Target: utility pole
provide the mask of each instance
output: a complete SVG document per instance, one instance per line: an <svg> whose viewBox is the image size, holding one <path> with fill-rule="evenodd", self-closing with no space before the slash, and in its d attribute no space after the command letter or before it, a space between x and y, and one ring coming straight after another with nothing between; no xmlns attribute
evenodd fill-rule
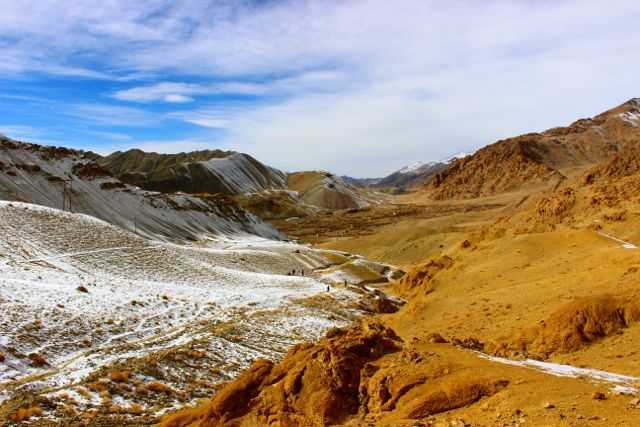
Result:
<svg viewBox="0 0 640 427"><path fill-rule="evenodd" d="M72 192L72 184L73 180L71 179L64 179L63 182L63 204L62 209L63 211L67 210L67 206L68 206L68 210L69 212L73 212L72 207L72 202L71 198Z"/></svg>

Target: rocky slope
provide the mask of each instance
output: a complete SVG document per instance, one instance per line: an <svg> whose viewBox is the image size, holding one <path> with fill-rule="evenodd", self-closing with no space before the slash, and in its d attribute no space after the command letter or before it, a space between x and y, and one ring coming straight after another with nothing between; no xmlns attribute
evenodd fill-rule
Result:
<svg viewBox="0 0 640 427"><path fill-rule="evenodd" d="M284 189L286 185L286 175L279 170L266 166L247 154L216 150L174 154L147 153L140 150L130 150L126 152L117 152L98 160L99 164L108 170L122 181L149 190L166 192L207 193L218 193L230 195L274 189Z"/></svg>
<svg viewBox="0 0 640 427"><path fill-rule="evenodd" d="M221 194L234 196L241 205L262 218L267 219L312 215L320 209L349 209L366 207L368 203L359 190L338 177L327 172L307 171L287 174L279 170L267 166L247 154L216 150L174 154L147 153L140 150L132 150L125 152L117 152L103 158L98 159L98 163L122 181L146 189L165 193L180 192L191 194Z"/></svg>
<svg viewBox="0 0 640 427"><path fill-rule="evenodd" d="M532 133L496 142L481 149L473 155L457 161L447 169L435 176L428 186L428 190L434 199L466 199L493 195L536 185L547 184L554 185L576 170L587 168L605 160L616 154L633 151L640 142L640 99L636 98L593 118L579 120L566 127L556 128L540 133Z"/></svg>
<svg viewBox="0 0 640 427"><path fill-rule="evenodd" d="M306 204L327 209L354 209L363 208L369 206L369 202L363 197L359 190L347 183L341 178L328 172L316 171L307 171L288 174L288 188L298 193L300 201Z"/></svg>
<svg viewBox="0 0 640 427"><path fill-rule="evenodd" d="M637 205L640 200L640 156L634 151L627 150L617 153L612 157L580 173L563 180L557 184L555 188L543 193L532 194L520 203L516 210L502 219L501 226L517 226L524 231L540 231L551 230L561 226L590 227L597 230L611 224L622 223L634 214Z"/></svg>
<svg viewBox="0 0 640 427"><path fill-rule="evenodd" d="M21 201L88 214L144 236L156 239L177 241L200 240L209 237L242 234L250 234L277 238L282 236L271 227L239 207L233 200L223 196L198 197L182 194L165 194L148 191L123 183L96 162L98 155L80 151L22 143L2 137L0 141L0 199Z"/></svg>

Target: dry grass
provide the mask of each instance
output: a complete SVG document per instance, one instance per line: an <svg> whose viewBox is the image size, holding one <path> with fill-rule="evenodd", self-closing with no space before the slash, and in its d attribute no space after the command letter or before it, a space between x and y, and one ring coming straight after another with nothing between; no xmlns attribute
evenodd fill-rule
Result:
<svg viewBox="0 0 640 427"><path fill-rule="evenodd" d="M156 393L162 393L168 396L174 395L175 391L169 386L165 384L161 383L157 381L153 381L145 384L142 387L146 388L148 391Z"/></svg>
<svg viewBox="0 0 640 427"><path fill-rule="evenodd" d="M625 299L606 294L578 299L561 307L538 325L532 328L525 329L516 340L498 345L491 351L495 354L509 356L517 353L545 358L556 352L563 353L575 352L601 339L618 333L640 319L640 307L630 298Z"/></svg>
<svg viewBox="0 0 640 427"><path fill-rule="evenodd" d="M120 383L124 383L129 382L132 376L132 372L129 370L122 370L120 371L115 371L111 372L110 377L111 381Z"/></svg>
<svg viewBox="0 0 640 427"><path fill-rule="evenodd" d="M28 355L28 357L31 361L32 365L36 367L42 367L48 365L46 358L42 355L38 353L32 353Z"/></svg>
<svg viewBox="0 0 640 427"><path fill-rule="evenodd" d="M34 417L42 416L43 412L41 408L37 406L31 406L24 408L20 408L10 417L12 421L19 423L26 421Z"/></svg>

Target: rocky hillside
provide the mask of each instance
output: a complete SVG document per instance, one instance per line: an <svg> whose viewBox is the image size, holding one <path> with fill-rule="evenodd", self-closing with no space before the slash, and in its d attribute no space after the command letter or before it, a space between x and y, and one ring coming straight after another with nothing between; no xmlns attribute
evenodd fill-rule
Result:
<svg viewBox="0 0 640 427"><path fill-rule="evenodd" d="M62 148L23 143L5 138L0 138L0 199L27 202L87 214L153 239L178 241L197 240L211 236L243 234L255 234L267 237L281 237L273 228L237 206L234 201L222 195L216 196L198 197L181 194L165 194L144 190L127 184L114 177L111 173L96 162L96 154Z"/></svg>
<svg viewBox="0 0 640 427"><path fill-rule="evenodd" d="M369 203L356 188L346 182L341 178L328 172L318 171L307 171L288 174L288 186L290 190L298 193L299 200L305 204L328 209L355 209L367 207Z"/></svg>
<svg viewBox="0 0 640 427"><path fill-rule="evenodd" d="M617 154L637 149L640 139L640 99L636 98L593 118L579 120L566 127L554 128L541 133L533 133L502 140L483 148L471 156L458 160L448 168L435 176L428 186L432 198L441 200L459 198L466 199L493 195L519 189L524 187L548 183L554 185L569 175L597 164Z"/></svg>
<svg viewBox="0 0 640 427"><path fill-rule="evenodd" d="M414 420L465 406L497 393L508 385L509 381L486 371L474 377L464 372L470 368L457 366L435 357L422 358L415 352L405 352L402 340L390 329L379 323L364 320L349 329L332 329L319 344L302 344L292 348L282 362L277 364L260 359L236 381L226 385L213 400L193 409L189 409L169 416L161 423L161 427L249 426L258 425L310 426L347 425L350 418L356 417L360 422L349 425L418 425ZM410 424L399 420L413 421Z"/></svg>
<svg viewBox="0 0 640 427"><path fill-rule="evenodd" d="M176 154L147 153L140 150L130 150L125 152L117 152L98 160L99 164L108 170L122 181L148 190L165 192L208 193L217 193L230 195L274 189L282 189L286 187L286 176L283 172L265 165L247 154L216 150L210 150Z"/></svg>

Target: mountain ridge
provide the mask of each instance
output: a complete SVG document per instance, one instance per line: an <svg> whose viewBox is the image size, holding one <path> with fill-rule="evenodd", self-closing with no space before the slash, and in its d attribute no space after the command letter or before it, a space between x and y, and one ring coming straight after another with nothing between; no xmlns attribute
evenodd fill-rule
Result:
<svg viewBox="0 0 640 427"><path fill-rule="evenodd" d="M282 238L281 234L270 226L237 205L233 200L223 195L209 195L205 197L183 194L168 194L144 190L121 181L96 162L99 156L94 153L60 147L45 146L26 143L5 138L0 140L0 199L26 202L88 214L152 239L175 241L192 241L217 236L236 234L256 234L265 237Z"/></svg>
<svg viewBox="0 0 640 427"><path fill-rule="evenodd" d="M635 97L626 102L591 118L577 120L565 127L552 128L542 132L534 132L497 141L482 148L472 155L456 162L446 169L436 175L426 187L426 191L436 200L465 199L489 196L516 190L525 186L554 184L576 169L586 169L618 153L635 149L640 140L640 101Z"/></svg>
<svg viewBox="0 0 640 427"><path fill-rule="evenodd" d="M284 189L286 185L286 173L265 165L249 155L232 151L210 150L173 154L150 153L135 149L124 152L116 152L100 159L98 163L124 182L154 191L171 192L181 191L188 193L219 193L233 195L270 189Z"/></svg>

